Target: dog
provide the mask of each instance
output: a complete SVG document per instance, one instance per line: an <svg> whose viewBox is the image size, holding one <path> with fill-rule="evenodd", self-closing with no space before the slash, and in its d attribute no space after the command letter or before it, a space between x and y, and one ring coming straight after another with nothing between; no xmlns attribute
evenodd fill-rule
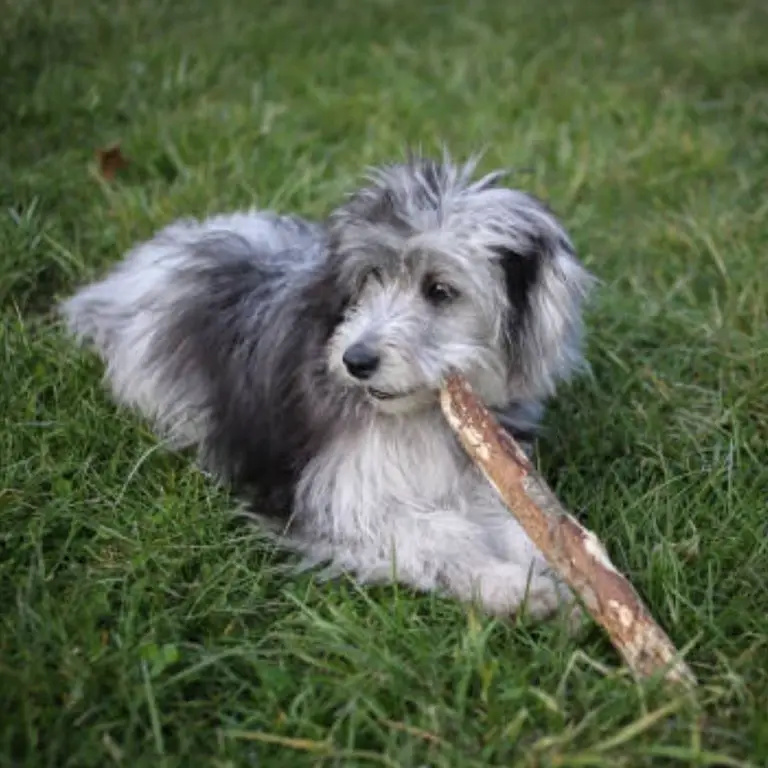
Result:
<svg viewBox="0 0 768 768"><path fill-rule="evenodd" d="M506 171L477 176L477 155L462 163L412 154L372 170L323 222L271 211L249 210L174 222L131 250L102 278L85 286L59 305L69 334L96 351L105 364L105 378L116 402L137 410L174 449L194 448L201 468L234 490L280 545L292 549L300 568L314 568L325 578L346 574L361 584L400 583L420 593L432 592L478 606L491 615L527 615L541 620L576 604L571 590L553 574L542 555L462 449L440 412L438 391L447 373L460 371L513 436L530 446L556 386L584 368L584 305L594 278L579 261L570 237L551 210L533 195L505 186Z"/></svg>

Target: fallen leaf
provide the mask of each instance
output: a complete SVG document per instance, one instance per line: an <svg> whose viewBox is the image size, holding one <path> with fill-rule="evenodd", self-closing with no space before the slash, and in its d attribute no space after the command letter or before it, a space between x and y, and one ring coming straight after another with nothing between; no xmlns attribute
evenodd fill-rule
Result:
<svg viewBox="0 0 768 768"><path fill-rule="evenodd" d="M96 154L98 160L100 173L106 180L112 180L120 169L125 168L129 163L128 159L123 156L119 144L115 144L108 147L97 149Z"/></svg>

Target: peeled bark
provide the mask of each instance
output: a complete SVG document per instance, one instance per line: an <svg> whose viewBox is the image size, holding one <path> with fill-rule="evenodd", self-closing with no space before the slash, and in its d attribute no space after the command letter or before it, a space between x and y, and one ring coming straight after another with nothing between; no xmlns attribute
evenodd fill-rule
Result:
<svg viewBox="0 0 768 768"><path fill-rule="evenodd" d="M448 378L441 394L441 405L446 418L467 452L553 568L573 589L594 619L602 626L636 677L649 677L662 672L667 680L694 686L696 680L666 634L656 622L631 584L614 566L599 539L566 511L522 450L477 398L468 383L459 375Z"/></svg>

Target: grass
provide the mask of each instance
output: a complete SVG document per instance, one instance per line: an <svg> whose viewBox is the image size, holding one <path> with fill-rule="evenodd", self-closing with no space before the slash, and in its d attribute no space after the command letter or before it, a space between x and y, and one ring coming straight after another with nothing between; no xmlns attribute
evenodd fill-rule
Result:
<svg viewBox="0 0 768 768"><path fill-rule="evenodd" d="M764 766L768 764L768 231L768 10L762 0L471 2L199 0L15 0L0 12L0 355L0 764L18 766L368 766ZM175 217L256 204L321 216L353 182L362 165L398 156L405 142L434 148L441 140L459 155L487 145L485 165L515 166L520 185L547 197L567 222L583 258L604 282L589 315L591 376L562 391L549 417L550 435L540 446L542 468L564 502L600 534L678 645L687 647L701 687L692 700L633 683L598 629L572 641L557 627L493 621L458 605L398 588L360 590L344 580L325 586L285 574L284 561L231 515L231 503L181 457L164 454L138 419L113 407L100 384L100 366L67 343L50 312L54 301L116 259L125 248ZM94 150L118 139L133 163L111 184L93 172Z"/></svg>

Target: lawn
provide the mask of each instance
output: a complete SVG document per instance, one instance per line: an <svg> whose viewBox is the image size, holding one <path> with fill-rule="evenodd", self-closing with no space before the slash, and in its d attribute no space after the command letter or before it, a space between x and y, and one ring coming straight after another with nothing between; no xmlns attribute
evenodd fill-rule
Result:
<svg viewBox="0 0 768 768"><path fill-rule="evenodd" d="M768 7L763 0L538 1L248 0L13 0L0 12L0 414L0 766L407 766L768 766L768 62ZM538 450L540 465L561 499L600 535L678 646L685 646L700 683L695 698L634 683L597 627L572 640L558 627L492 620L450 601L393 588L361 589L344 580L325 585L286 572L287 560L232 514L232 502L182 457L164 452L136 416L114 408L100 384L100 365L68 343L51 312L56 300L116 260L130 244L178 216L256 205L323 216L367 164L399 157L406 143L435 149L444 140L459 157L485 146L484 170L500 164L518 169L514 182L547 198L565 220L584 260L603 282L588 316L592 374L559 393ZM132 163L110 183L95 172L94 151L117 140Z"/></svg>

